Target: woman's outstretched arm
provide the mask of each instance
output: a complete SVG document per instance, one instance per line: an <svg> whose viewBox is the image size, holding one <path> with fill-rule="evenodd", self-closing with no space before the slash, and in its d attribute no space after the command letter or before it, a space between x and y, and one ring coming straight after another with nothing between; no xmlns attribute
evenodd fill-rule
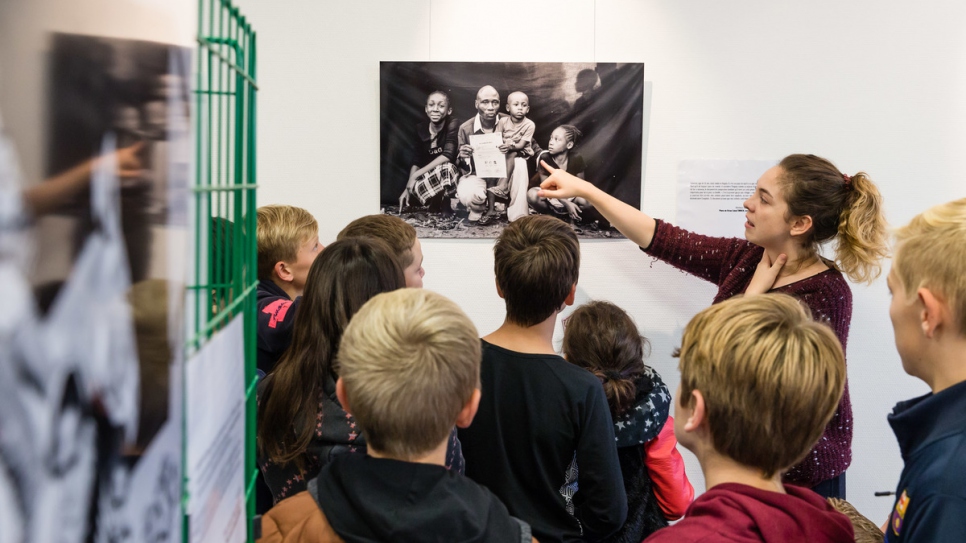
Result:
<svg viewBox="0 0 966 543"><path fill-rule="evenodd" d="M648 247L651 243L656 227L655 219L643 212L611 196L590 183L560 169L551 168L545 161L540 161L540 165L550 173L549 177L541 183L539 196L550 198L582 197L592 203L605 218L626 237L642 247Z"/></svg>

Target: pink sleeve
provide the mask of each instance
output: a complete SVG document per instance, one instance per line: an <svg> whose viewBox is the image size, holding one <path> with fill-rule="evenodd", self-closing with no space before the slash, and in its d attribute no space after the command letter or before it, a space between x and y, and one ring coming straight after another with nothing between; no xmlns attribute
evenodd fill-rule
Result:
<svg viewBox="0 0 966 543"><path fill-rule="evenodd" d="M675 520L683 516L694 497L694 490L686 475L683 459L676 447L677 443L674 433L673 417L669 416L659 435L644 445L644 462L650 476L658 503L667 520Z"/></svg>

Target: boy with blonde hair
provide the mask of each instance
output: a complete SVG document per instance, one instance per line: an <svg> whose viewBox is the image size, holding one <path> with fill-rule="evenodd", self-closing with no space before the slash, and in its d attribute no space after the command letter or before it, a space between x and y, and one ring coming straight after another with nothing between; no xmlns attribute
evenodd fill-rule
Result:
<svg viewBox="0 0 966 543"><path fill-rule="evenodd" d="M285 205L271 205L257 208L257 261L259 282L257 290L257 368L266 374L270 372L291 341L292 325L310 267L323 247L319 242L317 222L309 212L302 208Z"/></svg>
<svg viewBox="0 0 966 543"><path fill-rule="evenodd" d="M510 516L505 506L488 490L444 467L448 438L453 426L466 427L473 420L480 400L479 378L480 345L475 327L455 303L438 294L421 289L402 289L372 297L349 322L339 348L339 376L335 391L344 409L353 415L368 443L368 455L338 455L308 485L308 490L280 502L262 518L263 542L424 541L533 542L528 524Z"/></svg>
<svg viewBox="0 0 966 543"><path fill-rule="evenodd" d="M511 223L502 232L494 248L497 294L505 300L506 318L500 328L483 338L481 377L483 395L474 425L458 431L466 463L466 476L492 490L506 504L511 514L529 521L536 537L544 542L599 541L620 529L627 516L627 503L610 411L601 382L592 374L557 355L552 340L558 314L566 305L573 305L580 264L580 246L571 226L558 219L543 215L529 215Z"/></svg>
<svg viewBox="0 0 966 543"><path fill-rule="evenodd" d="M342 240L347 238L366 237L378 238L387 243L403 270L407 288L422 288L425 272L423 268L423 256L420 242L414 227L398 217L382 214L374 214L359 218L349 223L337 236L337 240Z"/></svg>
<svg viewBox="0 0 966 543"><path fill-rule="evenodd" d="M896 435L905 464L896 491L897 498L886 528L886 541L892 543L911 541L966 541L966 271L966 202L964 198L933 207L917 216L906 226L897 231L894 261L887 280L892 297L890 312L896 344L905 372L924 381L932 389L929 394L897 404L888 419Z"/></svg>
<svg viewBox="0 0 966 543"><path fill-rule="evenodd" d="M734 541L791 542L795 541L852 543L854 539L851 522L811 490L781 484L781 473L801 460L822 435L838 404L846 378L844 355L838 341L829 326L814 322L803 305L784 293L733 298L698 312L685 329L679 351L681 382L676 395L675 434L679 442L697 456L709 489L692 503L683 520L652 535L647 542Z"/></svg>

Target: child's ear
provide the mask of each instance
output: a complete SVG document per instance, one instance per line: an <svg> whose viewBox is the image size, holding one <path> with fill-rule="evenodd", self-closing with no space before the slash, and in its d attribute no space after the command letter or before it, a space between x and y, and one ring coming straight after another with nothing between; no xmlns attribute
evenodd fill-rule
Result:
<svg viewBox="0 0 966 543"><path fill-rule="evenodd" d="M351 410L346 392L344 383L341 377L339 377L336 383L336 392L337 398L341 405L343 409L347 414L352 415Z"/></svg>
<svg viewBox="0 0 966 543"><path fill-rule="evenodd" d="M570 150L574 147L574 142L572 141L570 142L568 142L566 146L567 149Z"/></svg>
<svg viewBox="0 0 966 543"><path fill-rule="evenodd" d="M706 419L706 408L702 393L698 390L692 390L691 395L691 401L692 403L688 417L684 424L685 431L690 432L696 431Z"/></svg>
<svg viewBox="0 0 966 543"><path fill-rule="evenodd" d="M930 339L934 339L940 327L944 322L951 322L951 315L949 312L949 307L928 288L918 288L917 295L922 308L920 314L921 328L925 337Z"/></svg>
<svg viewBox="0 0 966 543"><path fill-rule="evenodd" d="M577 285L573 284L569 293L565 301L566 306L572 306L575 302L576 289Z"/></svg>
<svg viewBox="0 0 966 543"><path fill-rule="evenodd" d="M471 397L464 406L457 417L455 425L460 428L468 428L471 424L477 412L481 398L481 392L479 388L475 388Z"/></svg>
<svg viewBox="0 0 966 543"><path fill-rule="evenodd" d="M288 264L283 261L280 261L275 263L274 270L275 274L283 281L290 282L294 280L294 275L289 268Z"/></svg>
<svg viewBox="0 0 966 543"><path fill-rule="evenodd" d="M495 279L495 284L497 292L500 298L505 298L502 290L498 282L499 281Z"/></svg>

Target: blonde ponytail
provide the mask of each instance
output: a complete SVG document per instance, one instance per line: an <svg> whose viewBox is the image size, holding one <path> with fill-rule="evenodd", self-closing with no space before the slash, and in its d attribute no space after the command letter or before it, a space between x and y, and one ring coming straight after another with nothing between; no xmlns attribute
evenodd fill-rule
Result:
<svg viewBox="0 0 966 543"><path fill-rule="evenodd" d="M881 274L881 260L888 255L887 224L882 209L882 198L877 188L866 173L860 172L850 178L851 194L848 205L842 211L838 227L836 254L836 263L840 270L854 281L870 283Z"/></svg>
<svg viewBox="0 0 966 543"><path fill-rule="evenodd" d="M881 259L888 255L886 222L882 210L881 195L867 174L859 173L851 177L841 173L829 160L813 155L796 154L787 157L779 163L783 171L781 177L782 193L792 216L811 216L813 227L803 239L804 248L817 252L819 245L834 238L836 242L835 266L853 281L870 283L881 274Z"/></svg>

